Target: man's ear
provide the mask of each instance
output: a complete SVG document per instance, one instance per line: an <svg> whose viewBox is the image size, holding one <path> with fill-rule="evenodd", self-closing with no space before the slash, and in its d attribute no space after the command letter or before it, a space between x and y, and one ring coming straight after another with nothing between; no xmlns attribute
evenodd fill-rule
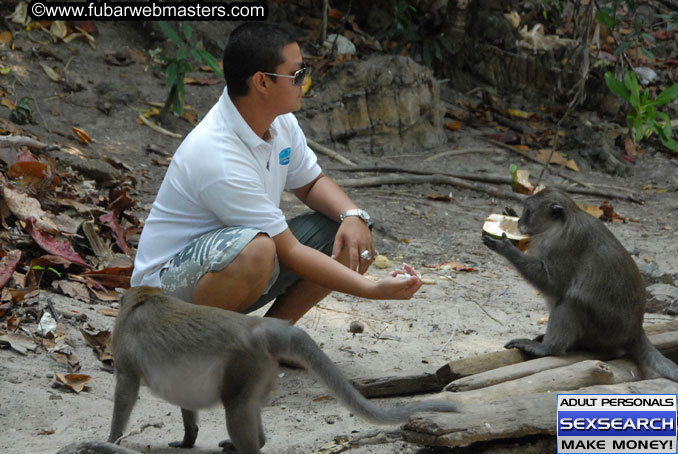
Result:
<svg viewBox="0 0 678 454"><path fill-rule="evenodd" d="M267 90L267 85L266 76L261 72L256 72L250 79L251 89L264 94Z"/></svg>

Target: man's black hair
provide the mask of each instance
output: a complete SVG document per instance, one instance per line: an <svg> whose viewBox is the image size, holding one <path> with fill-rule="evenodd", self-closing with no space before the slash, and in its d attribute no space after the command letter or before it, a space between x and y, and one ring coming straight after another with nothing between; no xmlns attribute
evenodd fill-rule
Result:
<svg viewBox="0 0 678 454"><path fill-rule="evenodd" d="M275 68L283 62L282 48L287 45L296 41L291 32L279 25L263 22L247 22L237 27L231 34L224 51L223 62L224 74L229 94L232 99L246 95L249 90L247 79L257 72L275 72Z"/></svg>

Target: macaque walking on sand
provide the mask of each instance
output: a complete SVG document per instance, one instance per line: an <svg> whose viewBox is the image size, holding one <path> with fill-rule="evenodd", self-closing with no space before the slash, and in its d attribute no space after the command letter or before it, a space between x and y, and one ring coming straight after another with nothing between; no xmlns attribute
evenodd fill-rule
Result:
<svg viewBox="0 0 678 454"><path fill-rule="evenodd" d="M164 294L159 288L140 286L128 290L123 297L121 310L115 325L112 344L116 369L116 383L112 424L108 441L113 442L121 436L137 398L141 379L159 396L181 408L185 431L183 441L170 443L172 447L193 448L198 432L196 410L223 402L226 412L226 422L231 441L221 442L221 446L235 449L239 454L258 454L265 441L261 410L274 385L279 359L288 358L298 361L325 383L334 396L353 412L371 421L384 424L404 422L411 414L419 412L450 412L458 410L455 404L445 401L428 401L397 409L385 410L373 405L356 390L306 332L279 319L250 316L217 308L190 304Z"/></svg>

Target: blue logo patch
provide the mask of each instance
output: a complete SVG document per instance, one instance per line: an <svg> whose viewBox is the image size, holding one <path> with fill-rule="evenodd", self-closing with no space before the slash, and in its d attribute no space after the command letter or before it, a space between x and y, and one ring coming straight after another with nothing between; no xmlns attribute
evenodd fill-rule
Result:
<svg viewBox="0 0 678 454"><path fill-rule="evenodd" d="M283 149L279 154L279 161L280 165L288 165L290 161L291 149L290 147Z"/></svg>

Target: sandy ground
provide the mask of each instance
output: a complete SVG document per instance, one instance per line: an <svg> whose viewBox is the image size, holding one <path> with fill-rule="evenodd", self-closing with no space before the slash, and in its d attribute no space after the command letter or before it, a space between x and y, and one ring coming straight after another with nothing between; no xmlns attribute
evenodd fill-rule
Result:
<svg viewBox="0 0 678 454"><path fill-rule="evenodd" d="M421 185L347 190L350 195L376 218L375 241L378 249L393 262L392 270L403 262L414 264L431 281L409 301L368 301L334 292L299 322L350 379L435 371L450 360L502 349L505 342L515 337L532 337L544 331L540 320L547 314L540 296L500 259L482 245L480 231L485 216L516 204L471 191L443 186ZM69 339L85 373L93 378L86 391L77 394L55 384L55 374L68 371L41 350L22 356L9 349L0 350L0 453L46 454L77 440L106 440L111 416L114 375L107 371L80 334L76 323L66 322ZM148 172L138 179L139 214L146 213L165 169L154 166L142 147L151 142L173 150L179 143L134 124L135 112L116 103L109 117L94 108L104 95L94 89L102 76L124 88L135 84L147 100L162 101L164 84L141 65L121 68L104 65L102 56L112 48L106 39L117 35L110 27L102 27L97 52L80 43L69 70L85 81L86 91L55 99L47 95L59 88L43 76L27 49L10 54L10 62L27 70L14 90L33 90L45 120L27 128L43 140L68 141L53 131L69 130L72 125L84 127L99 143L86 150L91 160L108 154ZM327 390L303 370L280 369L278 385L263 413L268 440L264 453L312 453L338 436L364 433L377 428L353 416L327 395ZM678 274L678 199L675 192L644 192L645 206L615 199L615 209L623 216L638 221L608 225L641 265L653 260L664 273ZM156 398L143 388L127 430L137 430L147 423L157 424L123 440L123 446L143 452L176 453L166 443L182 437L180 410ZM629 187L640 193L643 184L650 183L662 188L678 188L678 162L666 154L650 152L637 162L633 176L623 181L586 169L577 177L586 181ZM511 162L536 171L537 167L500 150L493 156L471 154L436 161L437 168L474 172L504 173ZM220 452L217 443L226 437L223 408L201 411L200 433L195 448L181 452L194 453ZM87 304L60 295L44 293L38 297L42 308L49 298L58 309L86 314L89 322L98 329L110 329L115 320L97 312L110 304ZM214 87L188 87L187 99L203 114L212 105L221 89ZM358 447L354 453L416 453L419 448L402 442ZM357 155L350 157L364 164L416 165L417 155L378 158ZM450 136L450 148L480 146L477 135L485 131L473 128ZM450 259L474 266L477 272L427 271L422 265L440 263ZM434 202L423 197L431 192L452 193L452 202ZM354 319L366 325L363 334L351 334L347 328ZM287 196L283 203L292 215L301 208ZM380 405L389 406L410 399L396 398L375 401ZM668 320L670 316L647 314L647 323ZM191 126L177 120L173 128L185 134ZM381 278L390 271L372 268L367 275ZM71 52L64 46L51 46L67 60ZM355 176L327 170L335 180ZM328 169L337 165L321 155L320 163ZM600 197L576 197L583 202L600 203ZM130 46L141 46L134 34L129 34Z"/></svg>

